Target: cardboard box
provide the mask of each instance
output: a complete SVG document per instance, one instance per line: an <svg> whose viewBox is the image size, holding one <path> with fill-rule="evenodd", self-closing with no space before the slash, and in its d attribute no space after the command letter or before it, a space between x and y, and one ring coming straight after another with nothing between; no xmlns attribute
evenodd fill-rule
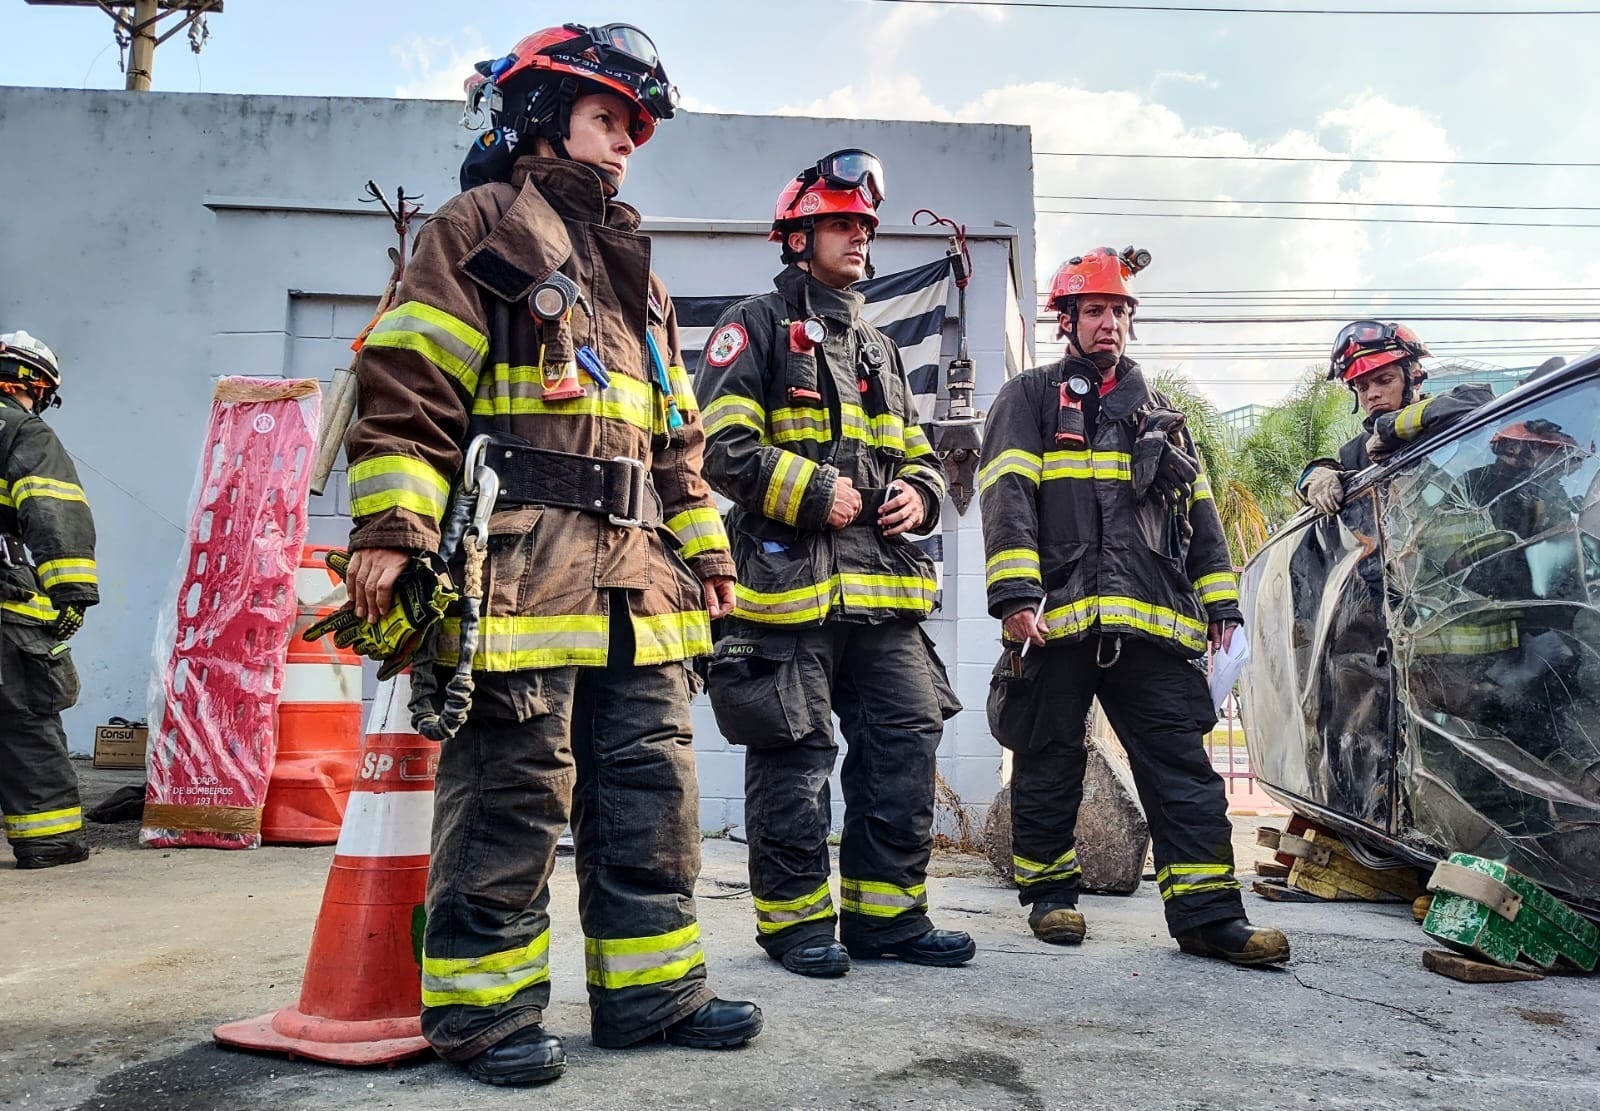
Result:
<svg viewBox="0 0 1600 1111"><path fill-rule="evenodd" d="M96 727L92 765L96 768L107 769L145 769L148 728L144 725L113 725L109 724Z"/></svg>

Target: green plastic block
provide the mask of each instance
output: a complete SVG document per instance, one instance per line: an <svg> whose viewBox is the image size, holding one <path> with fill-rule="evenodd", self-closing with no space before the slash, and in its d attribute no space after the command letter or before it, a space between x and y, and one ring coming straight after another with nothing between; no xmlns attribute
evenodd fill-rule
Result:
<svg viewBox="0 0 1600 1111"><path fill-rule="evenodd" d="M1483 903L1445 891L1437 892L1422 927L1430 937L1455 950L1511 968L1521 959L1547 970L1559 963L1588 973L1594 970L1600 955L1600 930L1527 877L1501 863L1463 853L1455 853L1449 862L1484 874L1506 885L1522 899L1514 921Z"/></svg>

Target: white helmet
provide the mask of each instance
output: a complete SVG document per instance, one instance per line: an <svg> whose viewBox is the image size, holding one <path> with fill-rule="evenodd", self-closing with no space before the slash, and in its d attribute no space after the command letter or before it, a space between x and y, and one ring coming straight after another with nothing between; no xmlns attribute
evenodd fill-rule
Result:
<svg viewBox="0 0 1600 1111"><path fill-rule="evenodd" d="M48 346L25 331L20 330L15 332L0 334L0 381L19 382L30 387L39 398L41 409L60 403L56 395L61 383L61 376L55 354Z"/></svg>

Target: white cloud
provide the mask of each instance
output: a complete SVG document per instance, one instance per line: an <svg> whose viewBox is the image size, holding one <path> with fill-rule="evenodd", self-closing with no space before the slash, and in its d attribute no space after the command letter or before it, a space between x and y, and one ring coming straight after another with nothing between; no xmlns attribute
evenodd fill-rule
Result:
<svg viewBox="0 0 1600 1111"><path fill-rule="evenodd" d="M408 79L395 86L394 96L404 98L456 100L463 96L463 84L476 62L496 56L484 43L482 35L473 27L464 27L459 36L443 38L414 35L393 48L392 53Z"/></svg>
<svg viewBox="0 0 1600 1111"><path fill-rule="evenodd" d="M1165 84L1191 84L1214 90L1220 87L1221 83L1202 72L1188 72L1173 70L1161 70L1153 75L1150 86L1152 92Z"/></svg>

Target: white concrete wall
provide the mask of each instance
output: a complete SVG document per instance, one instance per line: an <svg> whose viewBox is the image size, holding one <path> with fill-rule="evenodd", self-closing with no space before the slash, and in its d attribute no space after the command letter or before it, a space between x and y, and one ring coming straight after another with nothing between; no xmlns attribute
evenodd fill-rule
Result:
<svg viewBox="0 0 1600 1111"><path fill-rule="evenodd" d="M86 692L67 720L75 751L87 751L95 725L113 714L142 717L155 618L173 577L214 376L225 374L318 376L341 364L388 272L383 250L394 241L388 219L356 201L367 178L440 202L452 194L466 134L456 126L457 106L440 102L150 94L0 88L0 197L0 330L24 328L51 343L63 360L65 406L49 416L76 458L99 526L103 602L73 646ZM892 180L877 264L883 273L928 261L943 252L943 238L909 228L911 213L924 206L967 224L974 235L975 276L968 297L970 343L979 367L980 405L1001 383L1005 270L1014 264L1022 276L1021 304L1033 305L1032 155L1027 129L1005 126L692 115L670 122L634 160L624 197L642 210L655 233L656 267L676 294L707 295L766 289L780 266L775 248L738 221L767 220L782 181L823 152L845 146L866 146L884 157ZM996 786L1000 754L983 725L983 699L997 631L983 609L983 559L975 506L963 519L946 503L946 607L932 627L968 711L950 723L940 757L946 777L967 802L985 804ZM701 713L703 824L712 829L742 819L742 758L717 738L708 710ZM312 541L338 542L344 535L345 494L333 488L312 506ZM730 221L712 235L674 222Z"/></svg>

